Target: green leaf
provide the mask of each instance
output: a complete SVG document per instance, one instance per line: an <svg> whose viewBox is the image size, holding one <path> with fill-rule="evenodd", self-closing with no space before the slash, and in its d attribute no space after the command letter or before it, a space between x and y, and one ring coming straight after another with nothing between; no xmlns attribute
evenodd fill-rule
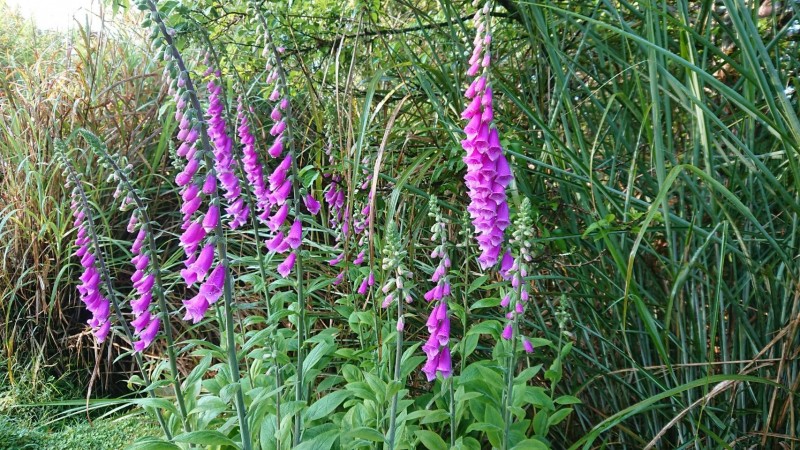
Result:
<svg viewBox="0 0 800 450"><path fill-rule="evenodd" d="M470 283L470 285L467 290L467 294L471 293L480 287L489 279L489 275L482 275Z"/></svg>
<svg viewBox="0 0 800 450"><path fill-rule="evenodd" d="M351 393L344 390L340 390L331 393L314 402L308 409L305 414L307 422L320 419L329 415L342 403L347 399L352 397Z"/></svg>
<svg viewBox="0 0 800 450"><path fill-rule="evenodd" d="M348 432L347 434L351 440L352 438L368 440L375 442L384 442L384 435L378 431L372 428L366 427L359 427Z"/></svg>
<svg viewBox="0 0 800 450"><path fill-rule="evenodd" d="M546 436L548 432L548 412L545 410L541 410L536 413L533 421L534 433L538 436Z"/></svg>
<svg viewBox="0 0 800 450"><path fill-rule="evenodd" d="M492 308L496 307L501 304L501 299L496 297L489 297L491 298L486 298L478 301L471 305L471 309L479 309L492 307Z"/></svg>
<svg viewBox="0 0 800 450"><path fill-rule="evenodd" d="M572 408L563 408L565 409L560 409L555 412L549 417L548 422L548 426L555 426L566 418L573 410Z"/></svg>
<svg viewBox="0 0 800 450"><path fill-rule="evenodd" d="M511 449L514 450L549 450L549 447L541 441L534 439L527 439L520 442Z"/></svg>
<svg viewBox="0 0 800 450"><path fill-rule="evenodd" d="M554 401L556 404L563 405L579 404L583 402L578 398L574 396L570 395L564 395L559 397Z"/></svg>
<svg viewBox="0 0 800 450"><path fill-rule="evenodd" d="M317 363L334 348L333 344L326 342L317 345L310 351L306 358L303 362L303 371L304 375L312 368L314 368Z"/></svg>
<svg viewBox="0 0 800 450"><path fill-rule="evenodd" d="M420 422L422 424L428 424L440 422L444 422L450 418L449 412L440 409L433 411L424 411L427 413Z"/></svg>
<svg viewBox="0 0 800 450"><path fill-rule="evenodd" d="M215 430L202 430L198 431L194 431L182 434L174 437L174 441L200 445L227 445L236 448L240 448L237 444L225 435Z"/></svg>
<svg viewBox="0 0 800 450"><path fill-rule="evenodd" d="M448 445L444 441L439 435L432 431L426 430L417 430L415 433L416 435L427 449L432 450L448 450Z"/></svg>
<svg viewBox="0 0 800 450"><path fill-rule="evenodd" d="M180 447L170 442L158 439L152 438L146 438L135 442L126 448L128 450L180 450Z"/></svg>
<svg viewBox="0 0 800 450"><path fill-rule="evenodd" d="M294 447L294 450L330 450L342 432L336 430L332 430L323 433L307 441L305 441Z"/></svg>

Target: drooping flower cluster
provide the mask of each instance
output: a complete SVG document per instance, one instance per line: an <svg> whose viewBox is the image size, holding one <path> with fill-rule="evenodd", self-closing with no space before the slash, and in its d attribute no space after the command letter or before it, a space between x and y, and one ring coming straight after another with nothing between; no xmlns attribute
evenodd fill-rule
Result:
<svg viewBox="0 0 800 450"><path fill-rule="evenodd" d="M271 207L276 209L265 222L273 234L271 239L267 241L267 247L270 252L288 253L285 259L277 268L280 275L285 278L290 274L296 262L297 254L294 250L298 249L302 242L302 223L299 218L296 199L295 200L295 219L289 226L290 203L289 198L294 189L293 170L294 156L291 151L283 152L290 137L288 131L288 118L289 100L286 91L285 79L279 55L279 50L274 47L266 35L265 54L273 56L265 67L269 72L266 82L274 85L269 101L273 102L273 109L270 115L273 123L269 133L275 138L268 151L269 156L277 159L282 157L281 161L268 178L269 183L268 198Z"/></svg>
<svg viewBox="0 0 800 450"><path fill-rule="evenodd" d="M271 203L269 197L269 191L266 184L262 165L259 159L255 144L255 138L251 131L248 117L241 96L238 100L237 113L238 125L237 127L238 135L243 146L242 150L243 158L243 168L248 181L253 188L259 218L263 223L268 219Z"/></svg>
<svg viewBox="0 0 800 450"><path fill-rule="evenodd" d="M514 229L510 243L511 248L517 251L516 257L512 256L511 251L505 252L501 264L501 274L505 279L510 279L512 289L507 292L501 301L501 306L508 309L506 316L508 321L502 333L502 338L509 341L514 337L516 320L525 312L525 305L529 299L529 290L528 282L524 279L528 274L528 266L532 260L532 242L534 226L529 199L525 198L522 203L518 216L514 222ZM524 349L529 353L533 351L533 346L525 336L521 337Z"/></svg>
<svg viewBox="0 0 800 450"><path fill-rule="evenodd" d="M228 204L225 211L229 217L228 223L231 229L235 229L244 224L248 218L249 210L241 193L241 186L235 172L235 164L232 153L233 142L226 131L226 122L224 118L224 105L221 97L222 87L218 82L221 75L219 71L215 71L207 84L209 95L209 106L207 111L208 119L208 135L214 148L215 168L217 178L224 191L224 197Z"/></svg>
<svg viewBox="0 0 800 450"><path fill-rule="evenodd" d="M412 272L406 268L405 263L407 252L402 246L399 234L394 223L390 221L384 237L385 241L383 251L382 268L386 274L386 279L381 289L381 291L385 296L381 306L386 309L396 300L398 304L398 315L397 330L401 332L404 328L404 317L402 313L402 302L411 303L412 299L410 292L410 288Z"/></svg>
<svg viewBox="0 0 800 450"><path fill-rule="evenodd" d="M133 346L136 352L141 352L151 344L158 333L160 325L160 319L150 309L153 298L153 292L155 276L151 269L150 262L151 255L145 250L146 229L143 225L139 225L138 232L130 250L134 255L131 262L135 268L131 278L135 292L135 297L130 304L135 318L130 322L138 339ZM131 216L128 231L135 232L138 214L136 209Z"/></svg>
<svg viewBox="0 0 800 450"><path fill-rule="evenodd" d="M329 173L325 175L330 178L330 182L324 191L324 198L328 206L330 213L330 225L332 229L336 229L343 219L344 206L345 200L345 193L344 188L341 183L342 179L341 175L337 173ZM332 144L329 142L326 147L325 151L328 158L328 163L330 167L336 166L336 159L332 151Z"/></svg>
<svg viewBox="0 0 800 450"><path fill-rule="evenodd" d="M504 231L510 223L505 189L512 180L512 174L501 145L498 132L493 123L493 96L489 77L491 32L489 28L490 18L490 4L488 1L485 6L477 11L474 18L477 28L473 54L469 61L470 67L467 72L468 76L475 77L464 95L469 101L469 105L462 114L462 118L468 121L464 131L467 137L461 142L466 154L464 161L467 166L465 181L470 199L469 211L481 251L478 261L483 269L496 265L504 239Z"/></svg>
<svg viewBox="0 0 800 450"><path fill-rule="evenodd" d="M82 283L77 288L81 300L92 315L88 322L98 342L104 342L110 330L110 302L102 293L100 289L100 273L95 266L96 262L95 251L90 233L87 215L86 205L79 196L82 195L80 188L77 184L73 189L72 194L71 208L77 233L75 244L78 248L74 255L81 258L80 262L83 269L80 279Z"/></svg>
<svg viewBox="0 0 800 450"><path fill-rule="evenodd" d="M186 311L185 320L191 320L195 323L201 321L209 307L219 299L224 282L225 270L220 262L212 272L213 277L208 274L215 261L215 240L209 234L214 232L220 220L220 205L214 197L217 187L217 179L208 171L203 175L197 174L200 168L205 166L203 151L198 150L198 140L202 125L198 120L201 113L192 105L196 99L187 104L186 100L196 94L187 90L186 85L191 82L188 73L180 73L177 78L175 95L177 108L176 118L179 122L179 131L177 137L181 143L176 153L187 160L186 167L176 176L176 182L181 188L180 192L183 202L181 209L183 215L182 234L179 240L186 257L184 263L185 267L180 273L188 288L197 283L202 283L197 294L193 298L183 301ZM205 196L212 197L204 214L199 211ZM233 222L243 213L234 208L231 213Z"/></svg>
<svg viewBox="0 0 800 450"><path fill-rule="evenodd" d="M446 378L452 375L452 364L449 346L450 332L450 320L447 305L447 298L450 294L450 285L448 273L451 263L447 249L447 237L445 221L438 206L436 196L431 196L429 206L429 216L433 217L435 222L431 229L432 234L431 239L437 244L431 254L431 258L439 261L430 279L437 285L425 294L424 298L429 302L436 302L426 324L430 334L429 338L422 348L428 359L422 369L429 381L435 380L437 372Z"/></svg>
<svg viewBox="0 0 800 450"><path fill-rule="evenodd" d="M337 175L332 175L332 181L326 192L326 199L332 212L331 223L332 227L336 229L336 244L334 248L340 253L337 257L329 261L330 265L335 266L350 262L356 267L360 267L368 258L367 252L369 252L371 211L374 202L369 188L372 175L368 168L370 161L369 156L365 156L361 162L361 169L352 195L354 199L363 198L362 194L366 194L366 200L354 200L352 205L344 206L345 200L345 190L340 184L341 178ZM370 265L368 273L359 269L355 282L354 288L359 295L366 295L375 282L375 277ZM351 261L345 261L345 248L352 238L354 240L356 257ZM333 284L338 284L344 280L345 269L344 266ZM333 167L335 160L328 149L330 163ZM355 212L351 214L351 207Z"/></svg>

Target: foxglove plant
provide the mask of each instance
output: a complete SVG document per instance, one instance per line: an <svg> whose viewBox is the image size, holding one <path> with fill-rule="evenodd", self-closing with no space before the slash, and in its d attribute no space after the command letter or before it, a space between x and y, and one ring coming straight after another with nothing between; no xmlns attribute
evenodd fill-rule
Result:
<svg viewBox="0 0 800 450"><path fill-rule="evenodd" d="M385 296L381 307L387 308L396 301L397 307L396 339L394 380L400 384L402 353L402 348L404 329L404 323L403 302L409 303L413 300L410 292L411 278L412 272L406 268L405 263L407 252L401 245L401 239L395 224L390 222L384 237L384 242L382 266L386 279L381 289ZM394 449L394 444L396 429L396 420L398 401L398 395L395 393L392 400L388 441L389 449Z"/></svg>
<svg viewBox="0 0 800 450"><path fill-rule="evenodd" d="M449 345L450 333L450 320L447 305L447 300L450 295L450 281L447 273L451 265L451 261L447 249L447 236L445 222L435 196L431 196L429 204L429 216L434 218L435 222L431 229L431 240L437 243L431 254L431 258L439 261L430 280L437 284L423 296L429 303L434 301L435 305L426 324L430 337L422 348L428 358L422 369L429 381L435 380L437 373L441 374L444 379L452 376L452 365Z"/></svg>
<svg viewBox="0 0 800 450"><path fill-rule="evenodd" d="M230 375L235 381L240 379L239 364L234 333L232 278L230 273L224 234L218 214L212 212L219 212L220 200L216 185L215 163L212 159L213 151L206 125L201 121L202 109L196 90L183 59L172 38L174 32L167 28L154 0L140 0L140 8L150 11L150 20L154 27L154 42L168 62L168 70L172 74L177 74L178 101L184 100L189 104L185 118L193 125L190 131L199 133L202 149L193 145L185 151L187 156L191 153L192 157L187 166L202 159L208 172L204 179L192 184L196 186L202 185L202 191L212 197L207 215L191 219L192 212L184 222L186 227L181 239L187 256L186 264L188 268L197 262L198 257L194 254L207 233L213 231L213 241L207 242L216 245L218 261L215 267L202 284L196 297L183 302L187 309L187 317L197 321L201 319L210 305L220 298L224 298L225 336ZM235 401L242 449L247 450L252 449L252 443L242 390L240 385L233 394ZM182 186L187 186L198 169L196 167L191 175ZM182 194L186 193L189 188L183 188ZM198 142L195 136L194 143Z"/></svg>
<svg viewBox="0 0 800 450"><path fill-rule="evenodd" d="M478 260L483 269L496 265L504 240L504 231L510 223L505 189L511 181L513 177L501 145L497 129L494 124L493 95L490 80L491 44L490 20L491 0L475 13L474 21L477 29L474 41L474 50L469 61L470 66L466 73L470 77L475 77L465 92L465 97L469 100L469 104L462 114L462 118L468 121L464 129L467 138L460 142L467 155L463 159L467 166L465 181L470 199L468 208L476 234L476 239L481 251Z"/></svg>
<svg viewBox="0 0 800 450"><path fill-rule="evenodd" d="M267 62L267 70L271 70L266 83L276 83L273 91L269 98L274 104L270 118L275 121L269 133L276 138L268 152L274 158L279 158L283 153L285 144L288 148L282 162L270 177L271 203L278 208L267 224L271 230L277 233L271 242L272 246L271 251L284 252L290 248L293 250L277 268L280 276L288 277L296 264L297 318L297 347L295 401L300 402L305 401L304 363L305 353L303 347L306 335L305 324L305 302L303 282L303 267L300 255L303 229L300 211L300 204L303 194L292 133L291 120L292 116L289 98L287 77L281 56L286 49L276 46L270 33L271 29L258 4L253 1L253 5L264 31L264 54L271 56L271 62ZM298 410L294 418L293 446L298 446L301 441L301 434L303 417ZM285 231L290 202L288 198L291 192L294 212L294 219L286 235L280 236ZM305 202L309 211L318 210L318 205L312 197L310 202L307 194Z"/></svg>
<svg viewBox="0 0 800 450"><path fill-rule="evenodd" d="M78 229L76 243L80 247L77 253L85 255L91 253L99 265L99 272L95 266L87 268L81 278L84 283L99 286L101 276L111 301L101 296L99 297L108 304L102 309L111 311L108 303L113 306L116 317L129 342L134 342L134 336L124 319L119 303L116 299L111 277L106 266L103 254L99 244L99 239L93 224L88 200L81 184L80 177L66 157L66 144L62 141L56 140L54 144L57 150L55 154L58 161L65 169L67 181L67 187L73 186L71 197L71 208L75 217L76 228ZM106 321L94 330L97 340L102 343L107 337L111 326L110 316L106 312ZM151 384L150 376L144 367L144 363L139 352L134 352L134 357L143 379L147 385ZM156 417L167 438L171 439L172 433L160 409L156 409ZM93 149L101 147L100 142L94 135L81 128L80 133L87 137ZM185 410L181 408L181 418L185 431L191 431L186 427L185 416ZM149 393L151 398L157 398L156 394L152 389ZM129 227L135 226L137 220L131 219ZM93 317L90 322L100 317L93 311ZM129 200L126 196L123 206ZM115 199L119 192L119 188L115 193ZM79 294L83 290L79 286ZM98 295L100 290L94 290ZM94 305L87 304L87 308Z"/></svg>
<svg viewBox="0 0 800 450"><path fill-rule="evenodd" d="M517 335L516 326L518 319L525 311L525 305L529 299L528 283L524 279L528 274L529 265L532 260L531 250L534 225L531 215L530 201L524 197L517 217L514 221L514 230L509 243L512 249L517 250L517 256L512 256L511 249L504 254L501 264L501 274L507 279L511 279L511 289L504 296L501 301L501 306L507 309L506 317L508 321L502 333L502 339L511 340ZM534 350L527 338L521 336L523 348L529 353Z"/></svg>
<svg viewBox="0 0 800 450"><path fill-rule="evenodd" d="M509 437L512 418L511 409L511 400L513 396L514 382L514 370L516 366L517 340L521 338L524 350L529 353L533 352L533 347L529 340L519 335L519 318L524 314L525 304L529 299L528 284L524 279L528 273L528 265L532 260L531 250L534 224L532 219L530 201L527 197L522 201L517 217L514 222L514 229L510 243L510 248L518 251L515 258L510 251L505 254L501 266L501 273L506 279L511 278L511 291L506 294L501 301L501 305L509 310L506 315L508 322L502 333L502 338L509 343L508 363L506 369L506 385L503 402L504 406L503 413L505 428L505 432L503 440L503 449L507 450L510 446Z"/></svg>
<svg viewBox="0 0 800 450"><path fill-rule="evenodd" d="M302 223L299 211L299 179L292 145L286 146L291 140L289 121L290 117L288 87L280 55L284 49L275 47L268 33L265 37L265 54L271 57L265 68L270 71L266 81L274 84L272 93L268 98L274 104L269 118L274 121L269 134L275 138L268 151L270 157L282 160L268 178L269 184L267 197L270 205L274 206L275 210L267 221L267 225L274 234L266 244L270 252L289 253L277 269L279 274L284 278L289 276L298 258L299 249L302 242ZM289 226L290 207L294 204L294 218ZM293 199L288 198L293 195Z"/></svg>

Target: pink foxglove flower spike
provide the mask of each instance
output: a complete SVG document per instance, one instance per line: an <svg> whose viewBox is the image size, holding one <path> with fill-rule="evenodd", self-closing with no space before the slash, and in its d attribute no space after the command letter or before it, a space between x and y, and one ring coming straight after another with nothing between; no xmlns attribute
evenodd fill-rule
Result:
<svg viewBox="0 0 800 450"><path fill-rule="evenodd" d="M464 160L467 166L465 181L470 199L468 210L477 235L476 239L481 251L478 261L483 269L494 266L497 262L504 239L504 231L510 224L505 189L512 180L512 174L500 143L498 131L493 122L494 117L492 88L489 79L491 58L489 48L491 42L489 10L488 6L480 9L475 16L475 22L478 26L474 44L474 49L467 75L475 78L465 92L465 97L471 102L461 115L468 122L464 130L467 138L460 142L466 153Z"/></svg>
<svg viewBox="0 0 800 450"><path fill-rule="evenodd" d="M423 296L429 303L434 301L435 305L426 324L430 334L429 338L422 348L428 358L422 369L429 381L433 381L436 377L437 373L446 378L452 375L452 364L449 346L450 332L450 320L447 308L447 299L450 293L450 283L447 273L450 266L450 261L447 250L447 235L446 226L435 196L431 196L429 206L429 216L434 218L435 222L431 229L432 239L436 244L431 257L439 260L431 279L436 285Z"/></svg>

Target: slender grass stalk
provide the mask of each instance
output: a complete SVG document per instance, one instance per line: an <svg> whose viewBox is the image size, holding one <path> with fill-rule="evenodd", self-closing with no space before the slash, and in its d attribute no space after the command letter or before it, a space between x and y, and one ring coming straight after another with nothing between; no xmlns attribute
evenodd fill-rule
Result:
<svg viewBox="0 0 800 450"><path fill-rule="evenodd" d="M216 223L215 232L217 251L225 272L225 280L223 288L225 327L224 331L228 354L228 361L232 379L237 385L235 393L235 400L243 449L251 450L252 446L246 412L246 408L240 380L239 364L236 349L233 313L233 299L232 278L227 255L225 236L221 220ZM212 149L210 144L206 125L202 115L203 110L198 98L195 88L183 59L166 27L156 6L154 0L145 0L153 18L180 71L186 79L186 87L192 107L198 115L197 119L201 125L200 130L201 141L205 152L205 163L212 177L216 177L215 167L211 159ZM213 194L216 201L220 202L218 187Z"/></svg>
<svg viewBox="0 0 800 450"><path fill-rule="evenodd" d="M56 145L58 149L56 156L60 158L67 171L68 175L78 190L82 206L87 215L86 220L92 241L111 302L116 316L129 342L133 343L134 337L120 307L117 297L117 291L113 288L112 279L105 263L105 255L100 245L98 236L90 213L91 208L77 172L67 158L63 142L57 140ZM139 353L134 353L134 357L145 384L151 385L151 380L147 372L144 368L144 361ZM160 409L155 409L157 419L168 440L172 440L172 434ZM154 390L147 390L150 398L158 398Z"/></svg>
<svg viewBox="0 0 800 450"><path fill-rule="evenodd" d="M153 227L145 205L125 173L108 153L100 140L93 134L85 130L81 129L77 131L90 143L90 147L110 165L119 179L124 184L142 217L142 224L145 228L148 239L148 246L153 257L151 261L155 278L155 282L158 287L158 300L160 309L161 323L163 324L173 385L181 417L182 426L186 432L192 431L188 422L188 415L182 390L177 365L177 358L169 311L164 292L164 288L161 278L161 266L158 256Z"/></svg>

